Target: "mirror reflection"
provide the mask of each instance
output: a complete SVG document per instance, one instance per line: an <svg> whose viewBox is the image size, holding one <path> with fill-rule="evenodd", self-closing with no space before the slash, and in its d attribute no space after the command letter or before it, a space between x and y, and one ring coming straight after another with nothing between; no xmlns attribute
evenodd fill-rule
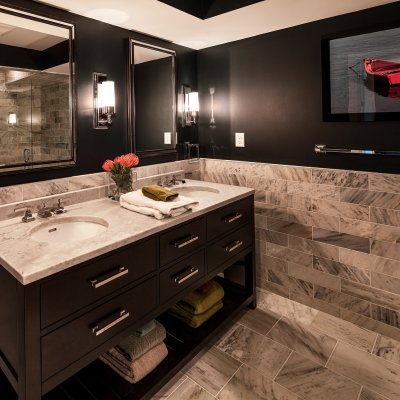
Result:
<svg viewBox="0 0 400 400"><path fill-rule="evenodd" d="M44 166L48 166L55 162L62 163L74 163L74 142L71 100L72 96L71 47L73 31L72 25L41 19L32 15L20 14L3 6L0 10L0 172Z"/></svg>
<svg viewBox="0 0 400 400"><path fill-rule="evenodd" d="M132 125L134 138L134 151L138 153L163 151L175 149L176 141L175 110L176 97L175 90L175 52L165 49L148 45L140 42L132 41L131 48L133 64L131 73L132 91L133 118Z"/></svg>

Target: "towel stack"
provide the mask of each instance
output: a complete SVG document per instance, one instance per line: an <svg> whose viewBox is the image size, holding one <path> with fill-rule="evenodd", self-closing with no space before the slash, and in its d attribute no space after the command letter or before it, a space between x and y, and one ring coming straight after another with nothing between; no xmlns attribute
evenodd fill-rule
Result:
<svg viewBox="0 0 400 400"><path fill-rule="evenodd" d="M164 343L166 332L164 327L157 320L152 320L141 328L118 344L117 346L112 348L100 356L100 359L126 380L131 383L135 383L141 380L159 365L167 355L168 351Z"/></svg>
<svg viewBox="0 0 400 400"><path fill-rule="evenodd" d="M216 313L219 310L223 307L224 289L214 280L208 282L196 290L190 293L184 298L170 308L169 313L175 317L183 321L191 327L196 328L200 326Z"/></svg>

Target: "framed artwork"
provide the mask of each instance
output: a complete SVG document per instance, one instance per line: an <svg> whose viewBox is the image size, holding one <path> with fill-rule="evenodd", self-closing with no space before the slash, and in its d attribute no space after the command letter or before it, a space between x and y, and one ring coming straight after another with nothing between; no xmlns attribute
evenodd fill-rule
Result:
<svg viewBox="0 0 400 400"><path fill-rule="evenodd" d="M354 34L344 34L323 38L322 43L323 109L323 121L375 121L400 120L400 26L386 29L365 31Z"/></svg>

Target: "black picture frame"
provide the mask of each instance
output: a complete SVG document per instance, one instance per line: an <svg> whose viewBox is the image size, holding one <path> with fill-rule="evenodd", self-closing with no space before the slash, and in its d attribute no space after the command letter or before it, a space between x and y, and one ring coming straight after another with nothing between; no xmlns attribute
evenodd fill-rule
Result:
<svg viewBox="0 0 400 400"><path fill-rule="evenodd" d="M383 25L336 33L324 36L321 41L323 121L330 122L340 121L345 122L400 121L400 83L392 92L393 86L389 85L391 91L387 93L377 86L375 79L366 73L364 61L376 58L398 62L400 67L400 39L397 45L389 49L385 49L395 41L394 37L400 37L400 25ZM356 97L356 95L360 97L365 96L362 101L350 99L350 96ZM385 48L379 47L386 40ZM343 95L342 89L346 89L348 93ZM371 105L375 100L375 108ZM367 103L369 98L371 104Z"/></svg>

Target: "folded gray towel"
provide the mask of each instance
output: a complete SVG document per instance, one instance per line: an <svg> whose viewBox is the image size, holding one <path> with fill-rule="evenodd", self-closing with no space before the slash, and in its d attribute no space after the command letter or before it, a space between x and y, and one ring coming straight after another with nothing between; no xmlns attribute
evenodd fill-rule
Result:
<svg viewBox="0 0 400 400"><path fill-rule="evenodd" d="M145 335L139 337L134 335L130 335L125 339L118 344L117 348L129 361L133 361L154 347L163 342L166 337L166 331L162 324L155 320L155 328L150 331Z"/></svg>
<svg viewBox="0 0 400 400"><path fill-rule="evenodd" d="M154 320L152 320L150 321L136 330L134 334L136 335L134 336L143 336L147 334L156 327L156 321Z"/></svg>

